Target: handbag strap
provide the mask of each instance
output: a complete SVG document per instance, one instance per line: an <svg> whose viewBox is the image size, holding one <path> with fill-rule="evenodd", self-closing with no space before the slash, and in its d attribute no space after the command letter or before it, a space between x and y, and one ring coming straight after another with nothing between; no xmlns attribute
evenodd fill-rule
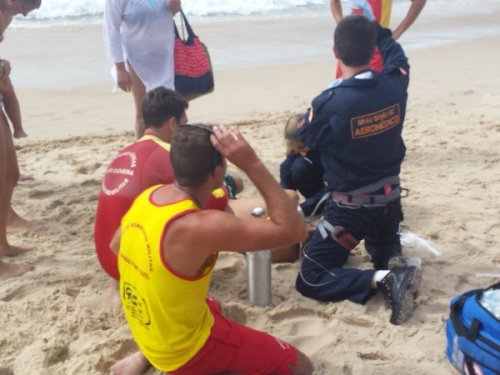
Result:
<svg viewBox="0 0 500 375"><path fill-rule="evenodd" d="M180 11L181 18L181 22L183 31L184 31L184 26L187 32L187 37L188 38L184 39L184 33L183 33L183 37L181 38L178 31L177 25L174 23L175 34L176 38L178 38L184 41L184 43L188 45L192 44L195 36L194 32L182 9L182 7Z"/></svg>

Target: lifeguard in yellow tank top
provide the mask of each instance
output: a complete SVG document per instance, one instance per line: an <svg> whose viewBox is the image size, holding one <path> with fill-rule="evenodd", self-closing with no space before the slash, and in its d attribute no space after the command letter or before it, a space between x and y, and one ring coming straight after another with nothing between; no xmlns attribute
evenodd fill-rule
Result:
<svg viewBox="0 0 500 375"><path fill-rule="evenodd" d="M213 254L207 261L198 278L187 278L178 274L167 265L163 257L163 238L169 224L173 219L200 210L192 200L185 200L162 206L153 204L149 196L159 187L155 186L143 192L136 200L121 222L122 236L119 255L120 291L124 312L133 335L141 351L154 367L165 372L173 371L188 362L204 345L210 334L214 319L205 301L208 291L214 265L217 258L217 253Z"/></svg>

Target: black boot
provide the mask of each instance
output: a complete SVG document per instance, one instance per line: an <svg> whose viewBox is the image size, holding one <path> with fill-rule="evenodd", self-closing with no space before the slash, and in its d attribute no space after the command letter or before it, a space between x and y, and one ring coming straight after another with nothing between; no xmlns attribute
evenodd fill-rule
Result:
<svg viewBox="0 0 500 375"><path fill-rule="evenodd" d="M389 273L381 281L377 283L377 290L381 291L391 307L392 311L390 323L396 325L402 324L410 318L415 308L415 298L419 288L421 279L421 273L420 269L412 266L413 267L396 267L391 269Z"/></svg>

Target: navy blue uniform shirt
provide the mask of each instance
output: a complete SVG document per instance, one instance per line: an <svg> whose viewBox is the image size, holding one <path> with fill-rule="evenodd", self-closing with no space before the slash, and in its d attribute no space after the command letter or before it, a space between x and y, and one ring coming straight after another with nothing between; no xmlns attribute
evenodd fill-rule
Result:
<svg viewBox="0 0 500 375"><path fill-rule="evenodd" d="M319 151L328 187L332 190L346 192L366 186L387 177L399 175L406 149L402 137L402 132L406 109L407 93L409 82L409 64L402 48L392 37L390 30L378 27L378 47L384 61L384 71L380 73L369 71L342 81L338 86L325 90L313 100L306 122L299 130L299 138L307 147Z"/></svg>

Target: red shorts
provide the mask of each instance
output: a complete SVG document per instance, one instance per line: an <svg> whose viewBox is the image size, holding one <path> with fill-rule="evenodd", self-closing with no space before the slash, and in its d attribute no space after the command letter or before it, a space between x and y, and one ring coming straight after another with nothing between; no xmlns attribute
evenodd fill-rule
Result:
<svg viewBox="0 0 500 375"><path fill-rule="evenodd" d="M219 306L215 300L208 298L207 302L215 319L209 339L196 355L186 364L177 370L168 372L172 375L209 375L225 373L232 373L244 375L291 375L292 371L289 365L295 365L297 360L297 353L295 348L291 345L267 334L236 323L222 316Z"/></svg>

